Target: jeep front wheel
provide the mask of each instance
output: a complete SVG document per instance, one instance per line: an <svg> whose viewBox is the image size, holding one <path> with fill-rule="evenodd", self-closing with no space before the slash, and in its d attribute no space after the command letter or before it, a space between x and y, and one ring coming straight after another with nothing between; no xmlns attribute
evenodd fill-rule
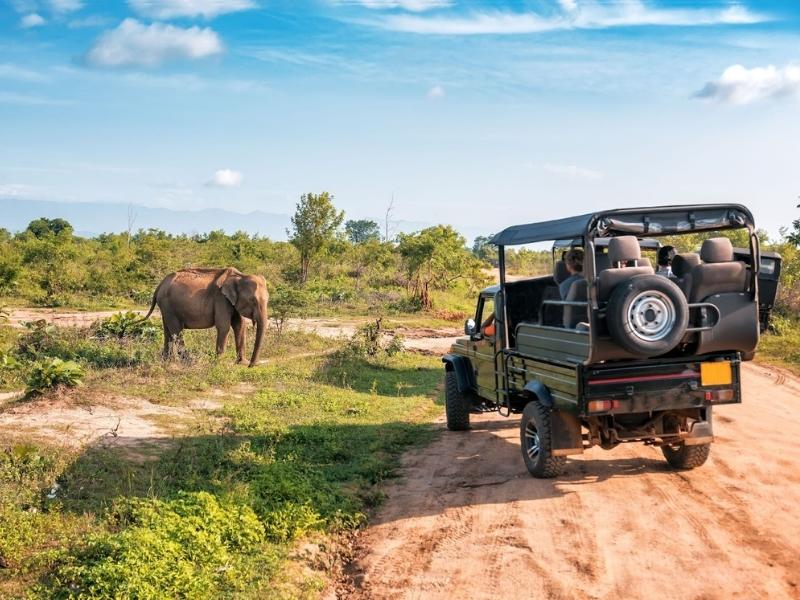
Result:
<svg viewBox="0 0 800 600"><path fill-rule="evenodd" d="M566 463L566 456L552 456L552 435L550 410L537 401L527 403L523 411L520 426L520 435L523 458L526 466L531 475L538 478L551 478L560 475L564 470Z"/></svg>
<svg viewBox="0 0 800 600"><path fill-rule="evenodd" d="M708 458L710 453L710 444L692 445L688 446L682 443L677 445L665 445L661 447L663 453L669 465L676 469L687 470L702 466Z"/></svg>
<svg viewBox="0 0 800 600"><path fill-rule="evenodd" d="M464 393L459 391L456 374L453 370L447 370L445 376L445 403L447 428L452 431L461 431L469 429L470 401L469 397Z"/></svg>

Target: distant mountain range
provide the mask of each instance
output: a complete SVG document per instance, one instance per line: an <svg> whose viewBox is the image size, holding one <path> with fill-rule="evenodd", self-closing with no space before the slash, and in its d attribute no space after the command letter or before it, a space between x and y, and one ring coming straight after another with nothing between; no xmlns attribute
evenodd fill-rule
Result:
<svg viewBox="0 0 800 600"><path fill-rule="evenodd" d="M256 211L248 213L239 213L222 209L176 210L132 205L130 211L134 217L133 230L154 228L173 234L192 234L208 232L214 230L222 230L230 234L239 230L277 240L287 239L286 230L290 225L289 215ZM77 236L92 237L104 233L120 233L128 229L129 206L124 204L76 203L0 198L0 227L14 232L24 230L31 221L41 217L66 219L73 227ZM413 232L434 224L418 221L399 221L392 224L394 232ZM458 229L470 242L476 236L491 233L475 227L467 227Z"/></svg>
<svg viewBox="0 0 800 600"><path fill-rule="evenodd" d="M258 211L244 214L218 209L206 209L194 211L137 206L131 206L131 212L135 219L132 226L134 230L155 228L174 234L191 234L220 230L230 233L240 230L276 239L285 239L290 220L289 216ZM13 231L24 230L31 221L40 217L63 218L70 222L78 235L91 237L103 233L119 233L128 229L129 206L121 204L72 203L32 200L0 199L0 227Z"/></svg>

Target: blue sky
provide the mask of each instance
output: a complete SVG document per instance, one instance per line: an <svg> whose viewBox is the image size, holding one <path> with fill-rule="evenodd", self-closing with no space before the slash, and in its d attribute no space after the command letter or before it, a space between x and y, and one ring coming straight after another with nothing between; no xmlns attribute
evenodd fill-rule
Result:
<svg viewBox="0 0 800 600"><path fill-rule="evenodd" d="M738 201L753 207L758 223L774 234L794 218L800 186L800 4L773 1L475 0L0 0L0 197L126 203L183 209L212 207L290 213L301 192L330 190L350 217L379 219L393 193L396 199L395 219L496 230L511 223L559 217L602 207L666 203Z"/></svg>

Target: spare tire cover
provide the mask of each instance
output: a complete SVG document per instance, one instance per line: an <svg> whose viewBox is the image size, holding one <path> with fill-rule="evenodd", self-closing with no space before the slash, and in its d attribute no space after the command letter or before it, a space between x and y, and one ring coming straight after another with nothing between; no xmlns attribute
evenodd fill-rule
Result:
<svg viewBox="0 0 800 600"><path fill-rule="evenodd" d="M689 311L686 298L678 286L666 277L655 275L637 275L626 281L620 282L612 291L607 307L606 317L609 331L615 342L630 352L643 356L657 356L669 352L681 341L687 328Z"/></svg>

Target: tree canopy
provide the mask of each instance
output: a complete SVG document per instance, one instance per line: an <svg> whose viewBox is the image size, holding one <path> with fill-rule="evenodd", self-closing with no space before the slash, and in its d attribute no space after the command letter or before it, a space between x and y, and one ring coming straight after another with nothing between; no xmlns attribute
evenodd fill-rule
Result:
<svg viewBox="0 0 800 600"><path fill-rule="evenodd" d="M310 193L302 195L295 212L291 219L292 228L287 231L290 243L297 248L300 255L300 279L303 284L308 280L309 270L312 261L335 239L335 235L344 218L344 212L336 209L333 203L333 195L327 192L316 194Z"/></svg>
<svg viewBox="0 0 800 600"><path fill-rule="evenodd" d="M370 241L376 241L380 240L380 230L377 221L362 219L360 220L348 220L345 224L345 230L347 237L351 243L360 244Z"/></svg>

